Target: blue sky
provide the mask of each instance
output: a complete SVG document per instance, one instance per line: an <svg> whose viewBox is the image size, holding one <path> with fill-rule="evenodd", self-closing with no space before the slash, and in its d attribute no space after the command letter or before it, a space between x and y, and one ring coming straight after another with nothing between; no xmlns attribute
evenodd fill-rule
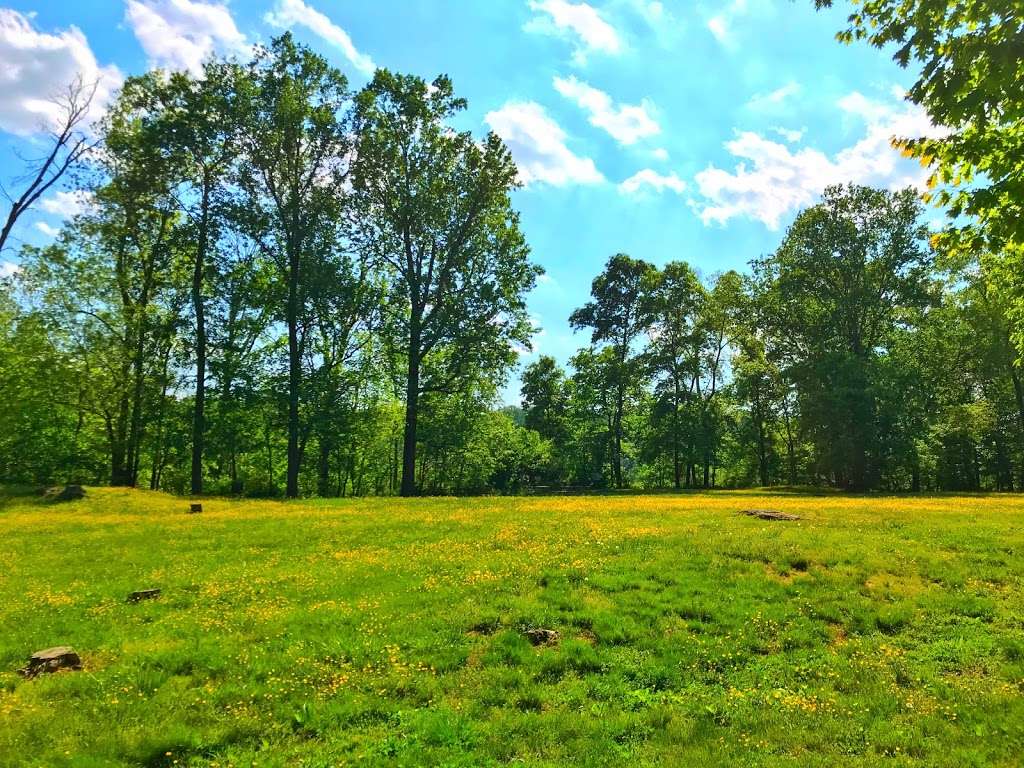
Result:
<svg viewBox="0 0 1024 768"><path fill-rule="evenodd" d="M31 151L35 129L46 114L41 96L55 92L77 70L102 81L101 97L115 90L121 77L155 66L193 68L211 51L239 53L287 28L342 69L355 87L365 83L375 65L432 78L446 72L470 105L459 126L479 132L494 129L509 143L526 185L514 195L534 258L548 273L530 297L530 310L541 329L533 354L552 354L564 362L587 338L568 329L567 315L587 298L590 281L610 255L622 251L658 264L683 258L708 276L774 250L797 211L815 202L824 185L848 180L891 187L922 183L923 170L888 147L892 135L919 135L932 129L921 112L901 99L916 73L898 69L888 54L862 45L842 46L833 39L850 9L840 0L831 12L814 12L812 0L589 0L298 0L81 0L74 2L0 0L0 179L7 182L19 172L14 152ZM25 241L44 242L77 205L73 190L65 189L24 222L17 235ZM0 255L8 272L17 252ZM516 400L513 382L505 398Z"/></svg>

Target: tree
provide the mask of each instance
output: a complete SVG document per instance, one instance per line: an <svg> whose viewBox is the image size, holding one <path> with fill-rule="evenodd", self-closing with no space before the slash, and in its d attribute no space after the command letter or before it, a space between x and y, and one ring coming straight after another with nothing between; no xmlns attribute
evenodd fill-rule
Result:
<svg viewBox="0 0 1024 768"><path fill-rule="evenodd" d="M944 135L926 138L906 137L896 142L900 148L933 169L929 186L944 186L933 199L950 210L951 226L937 241L940 246L973 257L983 253L993 254L993 278L1013 287L1013 335L1019 351L1024 353L1024 175L1024 79L1020 78L1019 63L1024 37L1019 4L1002 0L876 0L862 4L850 15L848 28L837 35L841 41L865 40L875 47L895 46L894 58L903 68L918 63L921 73L907 95L911 101L924 107L934 124L949 127ZM814 0L818 8L831 7L834 0Z"/></svg>
<svg viewBox="0 0 1024 768"><path fill-rule="evenodd" d="M236 120L237 112L234 100L241 74L239 66L211 60L205 64L201 76L196 79L187 73L153 73L128 80L122 90L122 101L130 102L141 116L141 122L167 154L172 164L176 200L186 220L184 227L188 231L187 248L191 253L191 300L194 317L195 392L192 405L191 493L198 494L203 492L203 462L206 425L206 399L208 340L205 296L212 255L225 224L225 206L229 193L230 172L238 152Z"/></svg>
<svg viewBox="0 0 1024 768"><path fill-rule="evenodd" d="M468 132L455 132L449 122L467 105L454 95L450 80L442 75L429 86L420 78L380 70L356 99L356 148L352 179L359 245L373 262L390 273L389 328L405 359L405 414L401 494L415 495L418 402L424 393L446 394L460 391L482 374L498 380L515 359L514 344L528 345L531 328L527 317L524 296L542 270L528 261L528 250L508 194L516 185L517 169L501 140L492 133L478 143Z"/></svg>
<svg viewBox="0 0 1024 768"><path fill-rule="evenodd" d="M79 78L68 85L64 93L54 100L58 115L53 126L49 126L48 149L40 158L28 161L25 175L26 185L16 198L5 189L0 190L10 203L10 209L0 232L0 252L1 254L13 229L19 218L35 204L40 198L78 165L97 144L84 130L98 83L89 84Z"/></svg>
<svg viewBox="0 0 1024 768"><path fill-rule="evenodd" d="M653 327L646 362L657 378L656 391L660 401L667 406L669 417L669 440L672 462L674 488L681 489L683 478L685 407L694 394L694 388L698 379L700 338L699 314L708 295L692 268L684 262L669 262L661 271L656 288Z"/></svg>
<svg viewBox="0 0 1024 768"><path fill-rule="evenodd" d="M800 213L777 252L755 264L769 327L783 351L787 373L798 383L802 414L815 437L822 470L842 486L857 489L869 488L879 467L872 460L876 445L875 389L878 357L884 354L895 329L910 308L925 306L930 299L929 277L932 263L926 228L919 222L921 207L912 189L894 193L857 186L827 188L821 203Z"/></svg>
<svg viewBox="0 0 1024 768"><path fill-rule="evenodd" d="M558 440L565 435L566 384L564 372L553 357L543 355L525 369L522 375L521 391L526 427L536 431L544 438Z"/></svg>
<svg viewBox="0 0 1024 768"><path fill-rule="evenodd" d="M243 165L237 178L247 197L247 229L277 266L284 285L283 319L287 330L287 427L288 431L286 496L298 496L302 430L300 419L303 379L303 359L310 322L307 311L329 270L322 268L344 239L343 225L344 188L352 134L343 114L350 96L345 76L307 48L296 45L288 32L258 52L240 88L239 109Z"/></svg>
<svg viewBox="0 0 1024 768"><path fill-rule="evenodd" d="M616 487L623 488L622 461L623 419L627 390L641 373L642 367L632 348L638 337L649 329L654 320L655 294L658 278L657 270L647 262L620 253L609 259L602 273L592 281L591 294L593 300L571 314L569 319L573 329L592 328L591 344L607 343L614 352L616 367L613 385L615 398L612 426L613 440L613 470Z"/></svg>

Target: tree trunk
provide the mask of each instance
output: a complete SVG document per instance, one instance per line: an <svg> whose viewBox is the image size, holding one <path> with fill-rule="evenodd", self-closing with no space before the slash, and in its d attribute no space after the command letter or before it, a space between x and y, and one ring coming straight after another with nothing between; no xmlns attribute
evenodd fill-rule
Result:
<svg viewBox="0 0 1024 768"><path fill-rule="evenodd" d="M204 179L201 207L201 215L192 281L192 301L195 313L196 329L196 385L194 407L191 464L191 493L200 495L203 491L203 463L205 426L206 346L205 309L203 297L204 274L208 247L209 209L209 181Z"/></svg>
<svg viewBox="0 0 1024 768"><path fill-rule="evenodd" d="M614 429L614 465L613 469L616 488L623 489L622 466L622 423L624 408L624 392L621 386L617 389L617 394Z"/></svg>
<svg viewBox="0 0 1024 768"><path fill-rule="evenodd" d="M792 432L790 416L788 406L784 410L784 417L787 439L787 452L789 475L789 486L796 486L796 473L795 450L794 440Z"/></svg>
<svg viewBox="0 0 1024 768"><path fill-rule="evenodd" d="M286 493L287 498L296 498L299 493L298 485L300 452L299 447L299 410L301 375L301 359L298 332L298 304L299 262L298 249L293 246L289 249L288 292L286 314L288 338L289 372L288 399L288 435L287 458Z"/></svg>
<svg viewBox="0 0 1024 768"><path fill-rule="evenodd" d="M164 427L168 382L168 371L170 352L170 342L163 352L163 359L160 402L158 408L156 431L156 441L154 449L153 464L151 469L150 490L159 490L164 460Z"/></svg>
<svg viewBox="0 0 1024 768"><path fill-rule="evenodd" d="M319 440L319 452L318 473L317 492L320 497L326 497L330 495L330 461L331 445L325 434L321 434Z"/></svg>
<svg viewBox="0 0 1024 768"><path fill-rule="evenodd" d="M131 414L125 465L126 470L123 484L134 488L137 483L137 474L141 441L143 400L144 390L144 372L145 334L143 309L140 309L140 316L138 324L136 345L134 358L132 362L133 380L133 391L131 405Z"/></svg>
<svg viewBox="0 0 1024 768"><path fill-rule="evenodd" d="M674 392L672 422L673 475L674 488L679 491L681 487L681 461L679 445L679 403L680 389L678 384L678 380L674 380Z"/></svg>
<svg viewBox="0 0 1024 768"><path fill-rule="evenodd" d="M413 318L411 330L406 388L406 406L403 444L402 475L400 494L404 497L416 496L416 453L418 402L420 390L420 333L418 318Z"/></svg>

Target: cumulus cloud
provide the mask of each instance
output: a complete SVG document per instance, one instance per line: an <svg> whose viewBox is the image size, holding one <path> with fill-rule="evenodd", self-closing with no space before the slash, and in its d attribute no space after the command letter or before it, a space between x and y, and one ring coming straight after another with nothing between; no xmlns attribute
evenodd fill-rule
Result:
<svg viewBox="0 0 1024 768"><path fill-rule="evenodd" d="M40 221L35 224L37 230L38 230L48 237L54 238L59 234L60 230L45 222Z"/></svg>
<svg viewBox="0 0 1024 768"><path fill-rule="evenodd" d="M580 64L585 63L588 53L597 52L615 55L623 49L622 42L616 29L607 22L595 8L585 2L574 3L567 0L529 0L529 7L539 14L524 27L527 31L553 35L570 39L575 43L574 58Z"/></svg>
<svg viewBox="0 0 1024 768"><path fill-rule="evenodd" d="M686 183L673 172L666 175L660 174L656 171L648 168L640 171L624 181L618 187L620 192L627 195L633 195L648 189L658 193L668 190L680 195L686 190Z"/></svg>
<svg viewBox="0 0 1024 768"><path fill-rule="evenodd" d="M75 26L51 34L35 30L30 17L9 9L0 9L0 129L25 137L50 128L62 117L62 111L56 101L76 79L90 87L96 84L89 120L100 116L124 78L116 66L99 66L84 34Z"/></svg>
<svg viewBox="0 0 1024 768"><path fill-rule="evenodd" d="M669 155L668 151L664 148L657 148L651 151L651 155L656 159L662 161L666 161L669 159Z"/></svg>
<svg viewBox="0 0 1024 768"><path fill-rule="evenodd" d="M847 116L864 123L866 131L861 139L831 156L811 147L792 151L788 146L751 131L741 132L724 147L740 161L731 172L712 165L696 175L697 188L704 199L693 203L705 224L724 223L735 217L745 217L761 221L772 230L777 229L784 217L814 202L826 186L849 182L896 188L910 186L923 187L929 172L915 163L904 159L890 145L894 137L937 136L943 131L933 125L920 107L906 103L895 104L871 100L858 93L852 93L839 100L838 105Z"/></svg>
<svg viewBox="0 0 1024 768"><path fill-rule="evenodd" d="M560 94L573 101L588 113L591 124L604 130L621 144L630 145L643 138L660 133L661 128L651 115L654 110L652 104L645 99L640 105L616 105L608 94L579 80L574 76L567 78L554 77L554 87Z"/></svg>
<svg viewBox="0 0 1024 768"><path fill-rule="evenodd" d="M7 260L0 262L0 279L9 278L20 271L20 266Z"/></svg>
<svg viewBox="0 0 1024 768"><path fill-rule="evenodd" d="M197 73L201 72L203 61L216 52L245 53L247 49L244 35L239 31L227 6L219 3L209 3L198 0L127 0L125 17L135 36L154 66Z"/></svg>
<svg viewBox="0 0 1024 768"><path fill-rule="evenodd" d="M538 182L559 186L575 184L594 184L603 182L604 178L590 158L581 157L572 152L566 145L566 135L562 128L546 114L542 106L534 102L508 102L498 110L490 112L484 118L488 125L507 145L518 167L520 181L525 185Z"/></svg>
<svg viewBox="0 0 1024 768"><path fill-rule="evenodd" d="M371 57L359 51L346 31L329 19L326 15L300 0L278 0L274 10L265 15L264 20L272 26L285 29L295 26L303 26L341 51L344 57L360 72L368 75L373 73L376 67Z"/></svg>
<svg viewBox="0 0 1024 768"><path fill-rule="evenodd" d="M92 207L93 199L92 193L86 190L75 190L71 191L59 191L48 197L44 198L40 201L40 208L45 212L65 218L70 218L88 211Z"/></svg>

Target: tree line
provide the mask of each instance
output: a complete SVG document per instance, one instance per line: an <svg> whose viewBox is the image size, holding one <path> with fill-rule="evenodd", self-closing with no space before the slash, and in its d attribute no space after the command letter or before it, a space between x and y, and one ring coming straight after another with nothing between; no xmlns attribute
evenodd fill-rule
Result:
<svg viewBox="0 0 1024 768"><path fill-rule="evenodd" d="M728 272L703 281L686 262L670 261L661 268L621 253L612 257L592 285L592 300L571 315L573 326L590 331L592 343L572 357L568 372L547 356L530 365L523 374L524 423L557 446L540 478L553 485L673 488L814 485L856 490L1011 490L1024 487L1024 389L1011 334L1008 297L994 288L976 261L954 265L936 257L917 194L911 189L895 192L851 185L827 188L820 203L800 213L775 252L752 262L749 275Z"/></svg>
<svg viewBox="0 0 1024 768"><path fill-rule="evenodd" d="M10 284L3 297L2 397L8 403L0 452L0 477L17 482L65 477L128 486L275 494L416 492L437 487L435 476L453 465L447 409L471 414L490 402L532 332L523 298L541 272L532 262L508 193L516 187L516 167L503 143L493 133L480 140L452 128L452 120L466 105L443 75L432 82L380 70L366 87L352 93L343 74L286 33L245 64L213 58L200 74L151 72L128 80L99 127L101 142L90 155L91 209L71 220L52 246L22 249L16 297ZM482 478L468 475L462 482L483 488Z"/></svg>
<svg viewBox="0 0 1024 768"><path fill-rule="evenodd" d="M797 217L774 253L752 260L750 271L703 276L673 255L657 254L658 266L624 254L613 255L570 321L591 340L563 367L543 356L522 371L522 407L499 407L498 394L532 332L523 299L538 276L510 201L517 170L500 140L456 131L452 121L466 105L443 76L433 82L383 71L356 93L329 63L284 35L245 64L212 59L200 75L152 73L129 80L93 139L76 129L83 118L83 88L68 90L66 128L55 133L53 152L29 170L0 235L1 247L20 215L84 159L93 203L46 248L22 248L20 270L0 294L0 481L30 483L75 480L187 491L272 495L512 492L526 488L666 488L813 484L856 490L1012 490L1024 485L1024 390L1019 355L1024 346L1020 166L1022 93L1012 71L1024 31L1014 10L1002 2L882 1L853 13L839 40L894 48L897 63L922 70L907 97L949 130L939 137L895 143L932 170L927 196L952 215L944 229L929 232L917 193L837 186Z"/></svg>

